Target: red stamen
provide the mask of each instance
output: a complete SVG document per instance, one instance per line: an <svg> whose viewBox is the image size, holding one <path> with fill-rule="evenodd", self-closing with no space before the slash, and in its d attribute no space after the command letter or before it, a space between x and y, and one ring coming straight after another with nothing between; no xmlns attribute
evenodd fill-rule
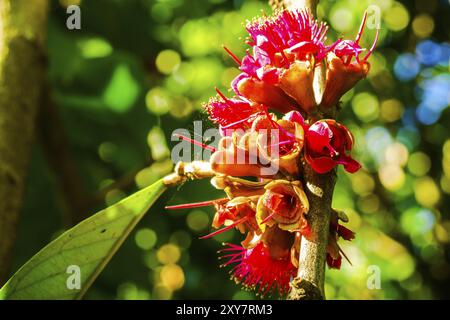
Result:
<svg viewBox="0 0 450 320"><path fill-rule="evenodd" d="M229 100L216 86L215 90L222 99L227 103L229 102Z"/></svg>
<svg viewBox="0 0 450 320"><path fill-rule="evenodd" d="M241 60L228 49L227 47L223 46L224 49L231 57L239 66L242 64Z"/></svg>
<svg viewBox="0 0 450 320"><path fill-rule="evenodd" d="M350 54L350 57L349 55L344 63L346 66L351 62L352 57Z"/></svg>
<svg viewBox="0 0 450 320"><path fill-rule="evenodd" d="M325 146L328 150L330 152L330 156L333 158L334 156L338 156L339 154L339 152L334 149L332 145L328 142Z"/></svg>
<svg viewBox="0 0 450 320"><path fill-rule="evenodd" d="M361 23L358 33L355 39L355 43L358 44L360 40L366 23L367 17L367 11L365 11L362 22Z"/></svg>
<svg viewBox="0 0 450 320"><path fill-rule="evenodd" d="M292 134L286 130L280 125L275 121L273 120L268 111L268 109L266 106L263 110L268 120L277 128L289 138L293 140L288 140L288 143L294 142L295 140L295 136L296 135ZM277 145L275 144L274 144L272 145Z"/></svg>
<svg viewBox="0 0 450 320"><path fill-rule="evenodd" d="M229 258L229 260L219 266L221 267L225 267L233 263L240 263L238 262L242 261L242 252L237 252L239 253L234 253L222 256L219 256L219 260L221 259L225 259ZM234 251L237 249L231 249Z"/></svg>
<svg viewBox="0 0 450 320"><path fill-rule="evenodd" d="M314 33L314 37L312 39L313 41L317 41L324 27L324 26L322 23L318 29L316 28L315 27Z"/></svg>
<svg viewBox="0 0 450 320"><path fill-rule="evenodd" d="M222 126L222 129L226 129L225 130L229 128L247 121L252 117L254 117L257 113L258 115L258 112L254 114L252 114L246 118L239 120L233 123L231 123L225 126Z"/></svg>
<svg viewBox="0 0 450 320"><path fill-rule="evenodd" d="M223 246L227 246L226 247L217 251L218 253L230 251L244 251L246 250L242 247L231 243L222 243ZM220 260L220 257L219 258Z"/></svg>
<svg viewBox="0 0 450 320"><path fill-rule="evenodd" d="M283 62L285 66L289 66L289 60L284 51L280 46L274 33L271 28L268 31L270 36L274 39L274 43L273 43L277 49L280 53L283 59Z"/></svg>
<svg viewBox="0 0 450 320"><path fill-rule="evenodd" d="M287 145L293 142L291 141L281 141L283 142L274 143L269 145L270 147L275 146L282 146Z"/></svg>
<svg viewBox="0 0 450 320"><path fill-rule="evenodd" d="M343 40L342 36L341 38L339 38L336 42L329 46L329 49L328 47L327 52L334 50L337 45L341 43L340 42L344 41Z"/></svg>
<svg viewBox="0 0 450 320"><path fill-rule="evenodd" d="M364 13L363 19L360 26L359 30L355 39L355 44L357 44L358 45L363 33L364 29L367 20L367 16L368 14L366 10ZM347 65L351 62L352 56L350 56L352 55L348 56L345 62L345 65ZM359 64L359 58L357 54L355 58Z"/></svg>
<svg viewBox="0 0 450 320"><path fill-rule="evenodd" d="M378 25L376 32L375 38L373 43L372 46L367 54L363 59L363 61L366 61L368 59L375 49L376 45L378 41L380 29L380 28Z"/></svg>
<svg viewBox="0 0 450 320"><path fill-rule="evenodd" d="M278 124L275 122L268 111L268 107L266 106L264 106L263 111L270 123L273 124L276 128Z"/></svg>
<svg viewBox="0 0 450 320"><path fill-rule="evenodd" d="M198 239L208 239L226 231L227 231L244 222L250 218L247 216L244 217L236 221L230 225L228 226L213 232L207 235L201 237Z"/></svg>
<svg viewBox="0 0 450 320"><path fill-rule="evenodd" d="M209 150L213 152L217 151L215 150L217 149L213 147L202 143L196 140L191 139L185 136L178 134L174 134L174 136L178 137L193 144L201 147L204 149Z"/></svg>
<svg viewBox="0 0 450 320"><path fill-rule="evenodd" d="M220 266L236 265L230 271L234 280L242 284L245 288L257 290L259 295L264 296L265 294L272 293L277 290L282 296L288 293L290 279L296 275L297 269L292 264L290 259L287 255L281 259L273 259L270 255L269 249L261 242L251 249L237 248L233 247L229 254L225 257L227 261Z"/></svg>
<svg viewBox="0 0 450 320"><path fill-rule="evenodd" d="M353 266L351 262L344 252L339 246L338 244L339 253L340 252L351 266Z"/></svg>
<svg viewBox="0 0 450 320"><path fill-rule="evenodd" d="M262 221L261 221L260 225L261 223L261 225L267 223L267 221L268 221L278 212L274 212L271 214Z"/></svg>
<svg viewBox="0 0 450 320"><path fill-rule="evenodd" d="M174 210L185 209L202 207L211 206L216 204L220 204L229 200L228 198L220 198L222 199L210 200L202 202L193 203L174 205L170 206L166 206L165 209L170 210Z"/></svg>
<svg viewBox="0 0 450 320"><path fill-rule="evenodd" d="M264 18L267 18L267 15L264 9L261 9L261 13Z"/></svg>

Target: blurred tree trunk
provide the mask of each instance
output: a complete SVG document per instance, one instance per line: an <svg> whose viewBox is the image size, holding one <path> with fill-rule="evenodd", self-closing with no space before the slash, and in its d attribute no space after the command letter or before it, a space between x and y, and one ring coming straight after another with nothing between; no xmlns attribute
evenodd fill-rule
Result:
<svg viewBox="0 0 450 320"><path fill-rule="evenodd" d="M47 20L48 0L0 0L0 285L4 283L8 274L12 255L25 187L26 173L34 137L36 116L41 100L42 87L45 69L44 40L47 27Z"/></svg>

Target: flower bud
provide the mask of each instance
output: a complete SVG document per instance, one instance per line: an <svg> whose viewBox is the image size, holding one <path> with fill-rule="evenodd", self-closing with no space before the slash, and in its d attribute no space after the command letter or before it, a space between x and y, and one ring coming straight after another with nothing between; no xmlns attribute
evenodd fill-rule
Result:
<svg viewBox="0 0 450 320"><path fill-rule="evenodd" d="M296 61L290 65L290 67L281 74L280 78L279 87L291 97L300 105L301 109L308 113L313 112L316 106L317 106L313 88L314 70L315 66L314 61L314 57L311 55L309 60L301 61Z"/></svg>
<svg viewBox="0 0 450 320"><path fill-rule="evenodd" d="M290 231L300 231L308 225L304 215L309 211L309 203L306 195L302 188L301 183L298 181L275 180L265 186L265 192L258 201L257 208L257 220L264 232L265 225L270 226L277 224L280 229Z"/></svg>
<svg viewBox="0 0 450 320"><path fill-rule="evenodd" d="M324 119L316 122L307 129L305 136L305 159L317 173L325 173L330 171L339 164L342 164L347 172L353 173L359 170L361 166L357 161L352 158L346 153L351 151L353 147L353 137L349 130L344 126L331 119Z"/></svg>
<svg viewBox="0 0 450 320"><path fill-rule="evenodd" d="M298 109L298 104L282 90L278 87L270 84L268 84L261 80L245 76L245 77L236 78L233 82L232 86L235 90L236 93L256 102L267 106L272 109L276 110L283 113Z"/></svg>
<svg viewBox="0 0 450 320"><path fill-rule="evenodd" d="M321 106L327 108L335 106L344 94L355 86L359 80L365 78L369 71L371 65L367 62L357 63L355 62L347 65L338 57L334 53L330 52L327 57L326 83L324 92L322 97Z"/></svg>

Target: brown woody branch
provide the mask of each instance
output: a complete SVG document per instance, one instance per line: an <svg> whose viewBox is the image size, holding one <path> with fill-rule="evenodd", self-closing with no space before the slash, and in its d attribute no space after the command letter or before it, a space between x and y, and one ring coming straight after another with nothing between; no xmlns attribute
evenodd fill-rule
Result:
<svg viewBox="0 0 450 320"><path fill-rule="evenodd" d="M311 237L307 239L303 236L300 247L298 276L291 283L291 289L288 296L289 300L312 300L325 299L324 286L325 279L326 249L328 241L332 197L336 180L336 174L334 170L326 174L318 174L307 164L303 162L303 178L305 189L310 205L310 210L307 217L309 225L311 229ZM286 0L282 1L276 1L278 7L282 6L289 9L300 8L309 10L312 14L316 14L318 0ZM316 74L314 86L316 90L316 94L319 98L325 84L324 69L319 67L316 70Z"/></svg>

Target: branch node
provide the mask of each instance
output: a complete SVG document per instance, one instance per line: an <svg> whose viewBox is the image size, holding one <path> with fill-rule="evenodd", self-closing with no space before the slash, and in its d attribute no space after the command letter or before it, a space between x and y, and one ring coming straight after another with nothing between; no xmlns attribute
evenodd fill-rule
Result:
<svg viewBox="0 0 450 320"><path fill-rule="evenodd" d="M214 171L212 170L209 162L199 161L194 161L188 163L182 162L178 162L175 168L175 172L166 176L163 180L165 185L170 186L180 185L189 180L208 178L215 175Z"/></svg>
<svg viewBox="0 0 450 320"><path fill-rule="evenodd" d="M311 282L301 278L297 277L292 280L290 284L291 288L288 297L289 300L324 300L324 296L322 294L320 289L315 285Z"/></svg>
<svg viewBox="0 0 450 320"><path fill-rule="evenodd" d="M315 185L308 181L306 184L309 191L313 194L320 198L322 198L324 193L323 189Z"/></svg>

